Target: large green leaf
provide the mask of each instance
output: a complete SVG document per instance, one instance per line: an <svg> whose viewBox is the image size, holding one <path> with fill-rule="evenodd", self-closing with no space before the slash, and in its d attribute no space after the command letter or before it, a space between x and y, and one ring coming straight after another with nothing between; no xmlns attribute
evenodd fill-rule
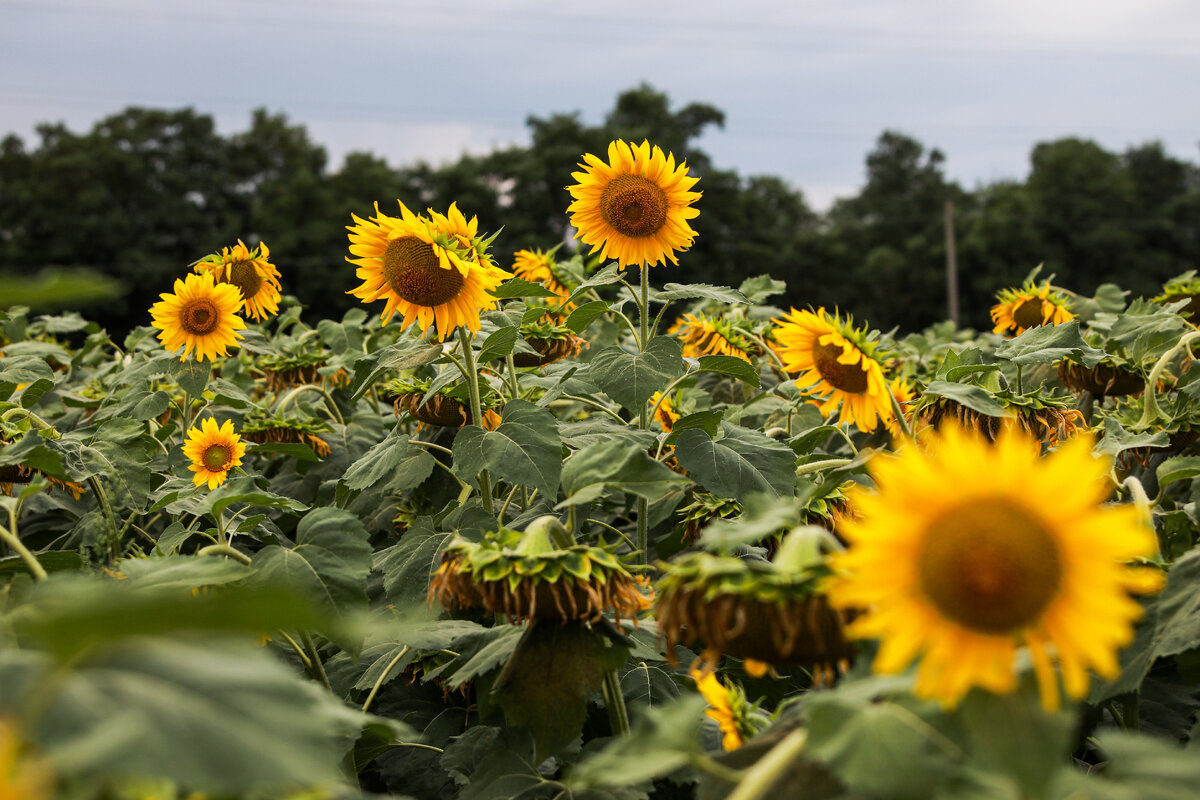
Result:
<svg viewBox="0 0 1200 800"><path fill-rule="evenodd" d="M411 445L407 433L387 437L369 450L346 470L344 480L348 490L357 491L375 487L382 491L397 491L417 486L427 478L434 468L434 458L425 450Z"/></svg>
<svg viewBox="0 0 1200 800"><path fill-rule="evenodd" d="M454 533L435 532L429 517L421 517L411 524L399 543L374 553L373 569L382 574L384 589L389 599L399 605L413 605L425 602L430 580L438 565L441 552Z"/></svg>
<svg viewBox="0 0 1200 800"><path fill-rule="evenodd" d="M1080 332L1078 320L1072 320L1061 324L1035 327L1008 341L997 348L996 355L1018 365L1049 364L1068 358L1090 368L1108 356L1104 351L1090 346L1084 341Z"/></svg>
<svg viewBox="0 0 1200 800"><path fill-rule="evenodd" d="M689 484L690 480L650 457L643 448L636 443L618 440L591 444L570 457L563 467L562 480L564 493L568 496L562 505L574 505L596 499L608 488L633 494L653 502L665 497L672 489Z"/></svg>
<svg viewBox="0 0 1200 800"><path fill-rule="evenodd" d="M686 430L676 441L676 455L679 462L691 477L712 493L721 497L741 500L751 494L764 492L789 498L794 494L796 457L791 448L757 431L725 423L722 427L722 436L714 441L703 429Z"/></svg>
<svg viewBox="0 0 1200 800"><path fill-rule="evenodd" d="M322 609L343 620L353 613L366 608L365 584L373 560L367 532L358 518L344 510L320 506L302 517L296 531L296 546L291 548L280 545L269 545L254 555L253 564L261 579L282 583L295 587Z"/></svg>
<svg viewBox="0 0 1200 800"><path fill-rule="evenodd" d="M999 417L1009 416L1010 412L986 390L981 387L973 385L946 381L932 381L925 390L925 395L944 397L988 416Z"/></svg>
<svg viewBox="0 0 1200 800"><path fill-rule="evenodd" d="M682 358L682 347L676 339L665 337L654 337L642 353L630 353L617 346L606 347L595 354L589 364L589 376L607 395L632 412L637 413L654 393L665 389L669 383L684 373L686 366Z"/></svg>
<svg viewBox="0 0 1200 800"><path fill-rule="evenodd" d="M699 695L688 693L677 702L658 708L647 708L639 717L628 736L616 738L603 749L588 756L571 770L567 778L568 786L580 788L629 785L665 776L695 760L700 754L697 732L701 724L706 704Z"/></svg>
<svg viewBox="0 0 1200 800"><path fill-rule="evenodd" d="M513 399L504 406L501 425L493 432L474 425L466 426L459 431L453 446L454 472L464 480L474 483L479 472L487 468L495 476L512 483L538 489L549 500L557 497L562 461L562 447L557 428L557 420L550 412L522 399Z"/></svg>
<svg viewBox="0 0 1200 800"><path fill-rule="evenodd" d="M748 362L735 356L721 355L706 355L699 358L699 371L719 373L736 378L756 387L760 385L760 378L756 369Z"/></svg>
<svg viewBox="0 0 1200 800"><path fill-rule="evenodd" d="M749 302L742 292L724 286L716 286L705 284L689 284L667 283L662 291L656 293L651 297L651 301L660 303L680 299L703 299L732 304L745 304Z"/></svg>

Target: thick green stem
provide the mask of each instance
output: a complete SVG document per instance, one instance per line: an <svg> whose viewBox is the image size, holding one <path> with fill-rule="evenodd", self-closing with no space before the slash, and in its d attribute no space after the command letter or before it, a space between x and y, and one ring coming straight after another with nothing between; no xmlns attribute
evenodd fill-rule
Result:
<svg viewBox="0 0 1200 800"><path fill-rule="evenodd" d="M472 335L461 327L458 328L463 360L463 373L468 385L473 424L482 427L483 420L479 384L479 378L472 346ZM483 510L490 515L494 513L489 472L485 469L478 473L478 480Z"/></svg>
<svg viewBox="0 0 1200 800"><path fill-rule="evenodd" d="M226 544L218 544L206 547L198 551L198 555L205 556L226 556L243 564L248 566L252 564L251 558L230 546Z"/></svg>
<svg viewBox="0 0 1200 800"><path fill-rule="evenodd" d="M1193 331L1181 337L1178 343L1163 355L1156 363L1152 369L1146 383L1143 415L1131 430L1145 430L1162 414L1157 402L1157 385L1162 373L1174 357L1191 342L1200 336L1200 331Z"/></svg>
<svg viewBox="0 0 1200 800"><path fill-rule="evenodd" d="M640 333L640 342L639 349L644 351L648 344L650 335L649 316L650 312L649 305L649 267L642 263L640 273L641 278L640 289L640 317L639 321Z"/></svg>
<svg viewBox="0 0 1200 800"><path fill-rule="evenodd" d="M602 689L613 735L618 736L627 734L630 728L627 709L621 689L619 677L616 670L611 670L604 675Z"/></svg>
<svg viewBox="0 0 1200 800"><path fill-rule="evenodd" d="M0 525L0 539L17 553L28 568L34 578L39 580L47 578L47 574L32 552L26 548L15 533Z"/></svg>
<svg viewBox="0 0 1200 800"><path fill-rule="evenodd" d="M641 279L640 288L639 319L640 334L639 341L639 351L644 351L649 343L650 328L649 323L649 267L642 263L640 270ZM648 519L648 500L639 496L637 503L637 543L640 563L649 564ZM646 431L649 426L649 417L644 402L639 412L639 428Z"/></svg>
<svg viewBox="0 0 1200 800"><path fill-rule="evenodd" d="M726 800L759 800L767 796L786 772L796 757L802 752L807 740L807 729L799 728L792 732L778 743L752 767L748 769L744 778L728 796Z"/></svg>
<svg viewBox="0 0 1200 800"><path fill-rule="evenodd" d="M511 399L516 399L520 397L520 393L515 364L511 351L505 357L506 371L510 392Z"/></svg>
<svg viewBox="0 0 1200 800"><path fill-rule="evenodd" d="M92 476L87 479L99 506L103 517L108 535L107 539L108 543L109 559L110 564L115 564L121 554L123 539L121 532L117 525L115 517L105 491L96 477Z"/></svg>
<svg viewBox="0 0 1200 800"><path fill-rule="evenodd" d="M844 466L853 463L853 459L841 458L833 458L810 462L797 467L796 472L797 475L805 475L810 474L824 470Z"/></svg>
<svg viewBox="0 0 1200 800"><path fill-rule="evenodd" d="M310 635L307 631L301 631L301 638L305 648L308 653L311 664L310 664L315 676L328 691L333 692L331 685L322 663L319 652L316 647Z"/></svg>
<svg viewBox="0 0 1200 800"><path fill-rule="evenodd" d="M373 686L362 707L363 713L367 712L370 706L391 672L409 651L409 647L405 645L386 667Z"/></svg>
<svg viewBox="0 0 1200 800"><path fill-rule="evenodd" d="M913 438L913 434L903 410L898 400L893 393L889 390L889 395L893 413L896 423L901 433L906 439L911 441Z"/></svg>

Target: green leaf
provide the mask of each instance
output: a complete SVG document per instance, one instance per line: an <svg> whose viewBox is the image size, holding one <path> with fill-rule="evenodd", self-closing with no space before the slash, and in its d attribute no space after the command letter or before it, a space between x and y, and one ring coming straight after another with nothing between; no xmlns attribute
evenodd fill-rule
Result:
<svg viewBox="0 0 1200 800"><path fill-rule="evenodd" d="M1190 456L1177 456L1165 460L1158 467L1156 473L1161 493L1171 483L1183 480L1190 480L1200 475L1200 457Z"/></svg>
<svg viewBox="0 0 1200 800"><path fill-rule="evenodd" d="M457 688L499 667L508 661L521 639L525 628L509 625L498 625L472 637L470 642L456 642L460 656L450 667L452 675L448 681L449 686Z"/></svg>
<svg viewBox="0 0 1200 800"><path fill-rule="evenodd" d="M719 355L707 355L699 357L699 371L720 373L736 378L756 387L760 385L760 379L757 370L749 363L735 356Z"/></svg>
<svg viewBox="0 0 1200 800"><path fill-rule="evenodd" d="M402 371L417 368L440 358L443 353L442 346L438 344L429 344L409 339L384 348L375 353L362 356L354 362L352 379L350 387L352 391L352 400L356 401L364 395L381 375L390 370Z"/></svg>
<svg viewBox="0 0 1200 800"><path fill-rule="evenodd" d="M591 444L571 456L563 466L562 477L563 490L568 498L560 506L575 505L595 499L607 488L636 495L652 502L660 500L677 487L691 484L690 479L680 475L647 454L645 448L636 443L617 440Z"/></svg>
<svg viewBox="0 0 1200 800"><path fill-rule="evenodd" d="M396 491L416 487L429 477L435 466L433 456L423 449L411 445L408 434L398 434L387 438L370 449L346 470L343 480L349 490L358 491L377 487L382 491Z"/></svg>
<svg viewBox="0 0 1200 800"><path fill-rule="evenodd" d="M0 359L0 401L7 400L14 392L18 384L33 383L42 379L53 381L53 373L50 367L43 359L33 356L6 356Z"/></svg>
<svg viewBox="0 0 1200 800"><path fill-rule="evenodd" d="M622 280L621 270L616 263L611 263L580 284L572 293L570 299L573 300L591 288L601 286L614 284Z"/></svg>
<svg viewBox="0 0 1200 800"><path fill-rule="evenodd" d="M91 785L132 776L168 779L198 790L235 793L292 787L303 784L342 784L341 761L346 737L356 731L355 714L313 683L300 678L263 649L252 645L216 642L137 639L91 653L67 667L55 667L47 656L34 652L6 651L0 654L0 709L16 714L35 693L45 702L38 725L28 731L62 776Z"/></svg>
<svg viewBox="0 0 1200 800"><path fill-rule="evenodd" d="M608 311L610 307L609 303L602 301L592 301L575 308L566 320L565 325L577 334L581 334L595 319Z"/></svg>
<svg viewBox="0 0 1200 800"><path fill-rule="evenodd" d="M127 577L138 590L155 589L172 589L188 591L200 587L224 585L242 580L254 572L250 567L230 558L193 555L172 555L158 558L127 558L117 563L116 570Z"/></svg>
<svg viewBox="0 0 1200 800"><path fill-rule="evenodd" d="M506 281L497 288L489 290L489 294L498 299L511 299L525 297L536 297L540 298L557 297L555 293L546 288L543 284L515 277Z"/></svg>
<svg viewBox="0 0 1200 800"><path fill-rule="evenodd" d="M171 373L180 387L192 397L197 398L202 394L212 372L213 362L208 360L200 361L193 358L188 358L182 361L175 360L171 361Z"/></svg>
<svg viewBox="0 0 1200 800"><path fill-rule="evenodd" d="M944 397L986 415L996 417L1003 417L1010 416L1010 412L986 390L979 386L943 381L932 381L923 394L940 397Z"/></svg>
<svg viewBox="0 0 1200 800"><path fill-rule="evenodd" d="M682 358L682 347L677 340L662 336L652 338L644 352L638 353L629 353L617 346L606 347L595 354L589 364L589 376L607 395L632 412L637 413L654 393L663 390L676 378L684 374L686 366Z"/></svg>
<svg viewBox="0 0 1200 800"><path fill-rule="evenodd" d="M672 428L665 441L666 445L673 445L684 430L697 429L703 430L711 437L715 437L718 433L725 414L722 410L705 410L686 415L673 422Z"/></svg>
<svg viewBox="0 0 1200 800"><path fill-rule="evenodd" d="M255 507L278 508L299 512L309 508L305 504L292 498L263 491L241 491L241 487L247 484L232 484L228 483L203 496L196 505L194 514L211 514L214 520L218 519L224 510L235 503L243 503Z"/></svg>
<svg viewBox="0 0 1200 800"><path fill-rule="evenodd" d="M1098 735L1098 746L1107 757L1106 767L1097 775L1090 775L1086 786L1075 796L1093 798L1100 800L1184 800L1195 797L1197 786L1200 786L1200 759L1196 755L1195 748L1185 749L1174 744L1147 736L1114 731L1106 731Z"/></svg>
<svg viewBox="0 0 1200 800"><path fill-rule="evenodd" d="M550 412L522 399L513 399L505 405L500 426L494 431L488 431L476 425L464 426L457 435L453 445L454 472L473 485L479 472L486 469L503 480L537 489L548 499L556 499L562 465L562 447L557 428L557 420Z"/></svg>
<svg viewBox="0 0 1200 800"><path fill-rule="evenodd" d="M723 303L738 304L748 304L748 300L741 292L728 287L703 284L688 284L666 283L663 291L655 293L651 298L651 302L666 302L681 299L701 298Z"/></svg>
<svg viewBox="0 0 1200 800"><path fill-rule="evenodd" d="M619 425L606 416L598 415L578 422L560 423L559 428L563 443L573 449L583 449L592 445L617 440L639 446L643 451L656 446L657 438L655 433Z"/></svg>
<svg viewBox="0 0 1200 800"><path fill-rule="evenodd" d="M639 716L628 735L614 739L602 750L586 757L571 770L567 777L567 786L581 788L630 785L666 776L693 761L700 753L697 734L707 705L700 695L689 693L676 702L659 708L647 708Z"/></svg>
<svg viewBox="0 0 1200 800"><path fill-rule="evenodd" d="M77 571L83 566L83 560L79 553L72 551L42 551L34 554L38 562L48 573L59 572L72 572ZM0 558L0 577L22 572L29 573L29 569L24 559L17 555Z"/></svg>
<svg viewBox="0 0 1200 800"><path fill-rule="evenodd" d="M790 497L794 495L796 458L792 449L760 432L723 422L721 439L713 440L702 430L685 430L676 442L676 458L691 477L715 495L740 501L751 494L764 492L783 497Z"/></svg>
<svg viewBox="0 0 1200 800"><path fill-rule="evenodd" d="M54 383L51 379L45 378L40 378L24 388L21 392L20 397L20 405L24 408L28 409L34 407L42 397L54 387Z"/></svg>
<svg viewBox="0 0 1200 800"><path fill-rule="evenodd" d="M309 445L300 443L274 442L251 444L247 449L248 453L281 455L294 458L299 461L311 463L319 462L320 459Z"/></svg>
<svg viewBox="0 0 1200 800"><path fill-rule="evenodd" d="M756 544L802 522L800 512L793 504L781 503L771 494L749 495L746 500L742 514L728 519L715 519L702 530L699 542L705 549L720 552L730 552L740 546Z"/></svg>
<svg viewBox="0 0 1200 800"><path fill-rule="evenodd" d="M351 613L366 609L365 584L373 560L367 532L358 518L344 510L328 507L318 507L302 517L296 531L296 546L269 545L254 555L253 565L260 579L291 586L339 620L346 620Z"/></svg>
<svg viewBox="0 0 1200 800"><path fill-rule="evenodd" d="M1041 326L1027 330L1019 336L1006 342L996 349L996 355L1018 365L1049 364L1067 358L1090 368L1108 356L1104 351L1092 347L1084 341L1080 332L1078 320L1072 320L1058 325Z"/></svg>
<svg viewBox="0 0 1200 800"><path fill-rule="evenodd" d="M430 581L439 563L442 550L453 534L433 531L431 518L419 517L407 530L399 543L374 553L373 569L383 575L383 586L388 598L398 606L417 605L426 601Z"/></svg>
<svg viewBox="0 0 1200 800"><path fill-rule="evenodd" d="M478 363L483 364L495 359L503 358L512 352L518 336L518 329L514 327L502 327L494 332L485 339L478 355Z"/></svg>
<svg viewBox="0 0 1200 800"><path fill-rule="evenodd" d="M606 638L582 623L562 623L536 619L531 622L512 655L493 685L493 697L504 712L509 724L522 728L532 734L537 749L534 763L538 763L567 745L581 732L587 715L587 697L600 688L604 674L623 666L628 652L627 648L610 644Z"/></svg>

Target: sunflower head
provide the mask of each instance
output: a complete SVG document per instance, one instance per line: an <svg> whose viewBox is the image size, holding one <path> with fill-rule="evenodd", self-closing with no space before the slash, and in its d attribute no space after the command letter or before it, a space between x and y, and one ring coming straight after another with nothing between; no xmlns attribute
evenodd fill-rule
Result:
<svg viewBox="0 0 1200 800"><path fill-rule="evenodd" d="M1004 408L1004 414L999 416L983 412L947 397L927 393L914 403L912 415L915 430L919 431L929 428L939 428L948 423L977 432L990 441L995 441L1002 431L1011 428L1025 432L1051 448L1081 432L1089 430L1083 413L1073 407L1073 398L1045 395L1042 387L1021 394L1011 390L992 390L982 387L997 406Z"/></svg>
<svg viewBox="0 0 1200 800"><path fill-rule="evenodd" d="M184 279L175 281L173 294L160 294L162 299L151 307L152 326L161 330L158 337L169 352L184 348L180 360L185 360L194 351L198 361L227 355L229 346L237 346L240 336L238 332L246 327L246 323L237 315L243 304L240 290L232 284L216 282L211 274L189 274Z"/></svg>
<svg viewBox="0 0 1200 800"><path fill-rule="evenodd" d="M321 435L331 433L329 425L320 421L310 421L259 413L248 415L243 424L240 436L245 440L256 443L296 443L309 445L318 457L323 458L329 455L331 451L329 444Z"/></svg>
<svg viewBox="0 0 1200 800"><path fill-rule="evenodd" d="M257 321L278 313L278 305L281 299L279 273L275 266L268 261L270 254L266 243L250 249L239 239L235 246L223 248L220 252L208 255L193 264L196 274L212 274L218 282L234 285L240 291L243 301L243 313Z"/></svg>
<svg viewBox="0 0 1200 800"><path fill-rule="evenodd" d="M711 317L700 313L694 314L686 313L667 331L678 337L683 347L683 357L699 358L708 355L724 355L736 357L752 364L751 356L760 353L760 348L740 330L732 321L719 317Z"/></svg>
<svg viewBox="0 0 1200 800"><path fill-rule="evenodd" d="M441 564L429 588L429 602L436 600L448 608L483 607L488 613L503 614L513 621L540 618L568 621L597 621L605 612L613 612L618 620L623 616L636 620L639 613L650 607L653 593L642 579L634 577L618 559L613 547L580 545L561 547L553 539L548 526L534 522L524 533L504 528L486 534L479 543L456 539L444 550Z"/></svg>
<svg viewBox="0 0 1200 800"><path fill-rule="evenodd" d="M1187 304L1178 312L1185 317L1194 325L1200 324L1200 278L1196 277L1195 271L1191 270L1167 282L1163 287L1163 292L1152 300L1163 305L1187 300Z"/></svg>
<svg viewBox="0 0 1200 800"><path fill-rule="evenodd" d="M649 400L650 407L653 408L657 403L657 408L655 414L655 418L661 426L663 432L669 433L672 430L674 423L680 419L681 415L672 403L669 396L664 397L661 392L655 392Z"/></svg>
<svg viewBox="0 0 1200 800"><path fill-rule="evenodd" d="M865 328L855 330L851 319L842 320L838 314L830 315L822 307L815 312L794 310L775 322L773 333L779 355L789 373L796 374L796 387L813 392L821 400L817 404L823 415L841 408L838 424L853 423L862 431L874 431L880 422L890 425L893 417L890 391L882 370L875 334L869 334Z"/></svg>
<svg viewBox="0 0 1200 800"><path fill-rule="evenodd" d="M1156 537L1135 505L1105 505L1111 490L1108 461L1093 457L1090 436L1080 436L1043 459L1037 442L1019 431L1003 431L995 442L953 425L926 437L923 447L907 447L896 456L873 459L870 469L878 490L855 493L856 517L840 527L850 547L833 557L829 596L833 606L862 612L849 628L852 636L882 641L873 666L878 673L898 673L919 657L915 692L954 706L973 686L1004 694L1015 690L1017 649L1028 648L1046 709L1058 707L1059 695L1051 659L1058 658L1067 695L1077 699L1087 695L1090 669L1110 680L1119 673L1116 651L1130 641L1141 607L1129 593L1156 591L1164 580L1158 569L1129 566L1131 561L1152 556L1157 548Z"/></svg>
<svg viewBox="0 0 1200 800"><path fill-rule="evenodd" d="M1106 359L1090 367L1074 362L1069 359L1065 359L1058 364L1059 379L1064 385L1075 392L1088 392L1099 398L1124 396L1140 393L1146 385L1143 378L1114 359Z"/></svg>
<svg viewBox="0 0 1200 800"><path fill-rule="evenodd" d="M462 385L441 387L431 397L425 398L432 386L432 381L409 378L389 381L384 387L384 395L392 398L396 416L405 411L423 424L457 428L473 424L470 408L461 396L465 389ZM481 426L493 431L500 423L500 416L495 410L500 404L500 398L493 393L488 393L481 398L481 408L484 418Z"/></svg>
<svg viewBox="0 0 1200 800"><path fill-rule="evenodd" d="M583 155L582 172L571 173L577 183L566 188L574 199L568 209L571 224L579 230L575 236L590 246L602 248L602 258L615 258L622 267L661 264L666 260L677 265L676 251L689 249L696 235L688 222L700 213L692 206L702 194L691 190L699 179L689 177L686 163L676 164L674 157L645 141L639 145L631 145L620 139L609 144L607 162L591 153Z"/></svg>
<svg viewBox="0 0 1200 800"><path fill-rule="evenodd" d="M513 273L515 277L541 284L554 293L556 298L543 298L545 302L553 303L555 307L566 302L577 284L565 269L560 268L553 255L557 247L548 252L544 252L539 249L533 250L524 249L516 252L514 256ZM568 303L559 310L564 314L569 314L576 306L572 303Z"/></svg>
<svg viewBox="0 0 1200 800"><path fill-rule="evenodd" d="M718 724L722 734L722 746L727 752L741 747L745 740L757 734L762 727L761 721L754 718L757 706L749 703L744 689L736 684L718 679L714 671L694 667L689 670L689 675L695 683L697 689L710 707L704 713Z"/></svg>
<svg viewBox="0 0 1200 800"><path fill-rule="evenodd" d="M589 346L587 340L575 334L574 330L558 323L556 317L547 316L535 321L523 323L520 327L520 336L537 352L534 354L525 352L513 354L514 366L521 368L541 367L562 359L578 356L583 349Z"/></svg>
<svg viewBox="0 0 1200 800"><path fill-rule="evenodd" d="M193 481L197 487L207 483L209 490L214 490L227 480L229 470L241 464L246 447L239 435L234 432L232 421L227 420L219 426L213 418L207 417L200 426L188 430L188 439L182 449L191 462L189 469L194 472Z"/></svg>
<svg viewBox="0 0 1200 800"><path fill-rule="evenodd" d="M7 720L0 718L0 797L24 800L49 800L54 794L55 777L49 763L29 753L15 726Z"/></svg>
<svg viewBox="0 0 1200 800"><path fill-rule="evenodd" d="M993 333L1019 335L1031 328L1043 325L1058 325L1075 318L1070 309L1070 298L1065 292L1052 288L1048 280L1038 284L1029 279L1021 287L1004 289L997 293L997 303L990 312L994 325Z"/></svg>
<svg viewBox="0 0 1200 800"><path fill-rule="evenodd" d="M364 284L348 292L364 302L386 299L382 320L385 324L396 312L402 315L404 330L415 323L423 333L433 329L440 342L460 326L479 331L481 311L495 307L496 299L488 293L511 275L495 266L486 250L491 240L479 236L477 219L473 217L468 221L453 203L445 215L428 210L428 216L414 214L400 202L400 217L394 217L378 212L367 221L352 214L355 225L348 226L351 256L346 259L357 267L357 276Z"/></svg>

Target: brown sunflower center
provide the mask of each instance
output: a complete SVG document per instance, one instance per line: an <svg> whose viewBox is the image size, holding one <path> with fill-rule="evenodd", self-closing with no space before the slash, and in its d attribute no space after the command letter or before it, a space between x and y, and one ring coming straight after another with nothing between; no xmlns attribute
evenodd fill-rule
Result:
<svg viewBox="0 0 1200 800"><path fill-rule="evenodd" d="M192 299L185 303L180 312L179 324L183 331L190 335L197 336L205 336L216 330L220 321L220 313L215 303L206 297Z"/></svg>
<svg viewBox="0 0 1200 800"><path fill-rule="evenodd" d="M837 389L847 393L860 394L866 392L868 385L868 372L857 364L844 364L837 361L844 351L840 345L829 343L827 344L817 344L813 349L813 357L816 368L825 382Z"/></svg>
<svg viewBox="0 0 1200 800"><path fill-rule="evenodd" d="M262 286L263 280L255 266L249 262L236 262L229 267L228 277L221 280L237 287L242 292L243 300L249 300L256 297Z"/></svg>
<svg viewBox="0 0 1200 800"><path fill-rule="evenodd" d="M452 300L458 295L464 284L463 277L456 268L442 269L433 246L414 236L405 236L390 241L382 259L382 272L389 286L402 299L419 306L434 307Z"/></svg>
<svg viewBox="0 0 1200 800"><path fill-rule="evenodd" d="M1034 622L1059 591L1063 572L1061 556L1054 537L1041 520L1021 509L998 499L988 499L955 507L927 527L923 546L918 556L918 576L921 589L944 616L976 632L997 635L1013 632Z"/></svg>
<svg viewBox="0 0 1200 800"><path fill-rule="evenodd" d="M630 237L644 237L654 235L663 227L666 221L669 202L666 193L654 182L642 176L622 175L610 180L600 199L600 211L605 222L622 235Z"/></svg>
<svg viewBox="0 0 1200 800"><path fill-rule="evenodd" d="M1036 297L1023 300L1013 311L1013 321L1021 328L1026 329L1042 325L1044 320L1042 299Z"/></svg>
<svg viewBox="0 0 1200 800"><path fill-rule="evenodd" d="M228 468L231 457L231 451L226 445L215 444L207 447L202 453L201 460L205 468L211 471L223 471Z"/></svg>

